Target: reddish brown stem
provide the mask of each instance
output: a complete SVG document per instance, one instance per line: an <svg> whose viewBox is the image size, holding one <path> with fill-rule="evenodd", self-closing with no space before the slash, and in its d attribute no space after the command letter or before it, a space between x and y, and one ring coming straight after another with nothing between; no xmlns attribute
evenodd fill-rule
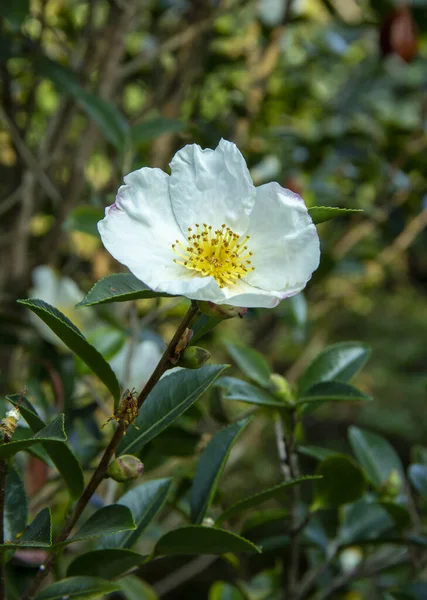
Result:
<svg viewBox="0 0 427 600"><path fill-rule="evenodd" d="M67 519L60 533L56 539L55 544L64 542L67 538L99 485L104 478L111 460L127 428L124 422L120 422L93 475L71 513ZM162 356L156 368L138 397L138 407L139 409L162 375L169 367L169 359L174 353L176 347L186 329L192 323L198 312L198 305L193 301ZM31 586L20 600L32 600L38 592L54 566L56 558L56 553L52 552L47 560L40 568Z"/></svg>

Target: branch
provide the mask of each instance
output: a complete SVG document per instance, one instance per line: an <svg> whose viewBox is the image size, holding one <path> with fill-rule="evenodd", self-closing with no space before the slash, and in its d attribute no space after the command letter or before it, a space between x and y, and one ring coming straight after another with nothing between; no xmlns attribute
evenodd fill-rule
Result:
<svg viewBox="0 0 427 600"><path fill-rule="evenodd" d="M119 421L119 424L94 473L54 543L56 544L64 542L68 537L92 496L105 476L110 462L127 428L123 421ZM198 313L198 307L196 303L192 302L187 312L166 349L152 375L138 397L138 408L140 408L147 397L161 377L170 366L170 357L174 354L179 341ZM31 600L38 592L55 564L57 556L55 552L51 554L45 564L41 566L31 586L23 596L21 600Z"/></svg>
<svg viewBox="0 0 427 600"><path fill-rule="evenodd" d="M0 544L4 545L4 521L5 499L6 484L7 464L7 460L0 460ZM5 554L6 550L2 548L0 551L0 600L6 600Z"/></svg>
<svg viewBox="0 0 427 600"><path fill-rule="evenodd" d="M13 123L2 106L0 104L0 116L7 124L13 142L18 152L25 163L47 195L55 204L61 202L61 196L56 188L49 178L40 166L37 160L22 138L18 130Z"/></svg>

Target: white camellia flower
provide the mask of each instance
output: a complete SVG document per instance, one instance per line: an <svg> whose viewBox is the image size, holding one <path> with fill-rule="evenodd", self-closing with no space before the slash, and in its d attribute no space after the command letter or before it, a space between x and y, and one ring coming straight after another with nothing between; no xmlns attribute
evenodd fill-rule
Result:
<svg viewBox="0 0 427 600"><path fill-rule="evenodd" d="M127 175L114 204L106 209L105 217L98 225L103 244L111 254L152 290L220 304L250 307L274 307L282 300L298 293L304 288L319 263L320 252L318 235L302 198L274 182L254 187L244 159L234 143L221 140L216 149L202 149L197 145L187 145L175 155L171 163L171 176L156 168L142 168Z"/></svg>

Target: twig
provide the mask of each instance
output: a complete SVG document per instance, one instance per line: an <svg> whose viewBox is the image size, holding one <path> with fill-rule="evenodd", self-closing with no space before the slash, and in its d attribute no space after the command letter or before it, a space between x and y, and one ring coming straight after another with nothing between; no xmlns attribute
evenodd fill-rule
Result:
<svg viewBox="0 0 427 600"><path fill-rule="evenodd" d="M7 460L0 460L0 544L4 545L4 520L5 500L6 484L7 464ZM0 600L6 600L6 584L5 561L5 549L0 549Z"/></svg>
<svg viewBox="0 0 427 600"><path fill-rule="evenodd" d="M282 471L285 481L289 481L291 477L290 471L288 463L288 458L286 446L284 436L284 432L281 414L277 413L275 417L275 428L276 444L279 458L280 462L280 467Z"/></svg>
<svg viewBox="0 0 427 600"><path fill-rule="evenodd" d="M85 508L97 488L104 478L111 460L127 428L123 421L119 421L119 424L113 436L89 482L64 525L60 533L55 541L55 544L61 543L66 540ZM169 358L174 354L176 347L182 336L185 330L191 323L198 313L198 305L193 301L186 314L177 329L175 334L166 349L152 375L138 397L138 407L139 409L163 374L169 367ZM36 595L55 564L56 560L56 554L52 553L46 562L40 568L32 584L25 594L22 596L22 600L31 600Z"/></svg>
<svg viewBox="0 0 427 600"><path fill-rule="evenodd" d="M159 597L165 596L175 589L194 577L207 568L214 562L216 561L218 557L209 555L208 556L204 555L196 558L178 569L170 573L163 579L153 585L155 591Z"/></svg>
<svg viewBox="0 0 427 600"><path fill-rule="evenodd" d="M316 582L327 570L331 565L335 559L339 550L339 546L340 545L336 544L332 547L331 547L325 562L314 568L308 571L302 579L296 596L296 600L304 600L307 596Z"/></svg>
<svg viewBox="0 0 427 600"><path fill-rule="evenodd" d="M21 137L20 133L1 105L0 107L0 117L6 122L13 142L19 154L43 189L48 197L56 204L61 201L61 196L58 191L49 178L40 166L39 163Z"/></svg>
<svg viewBox="0 0 427 600"><path fill-rule="evenodd" d="M136 303L132 302L129 308L129 322L131 333L128 350L126 358L124 373L124 384L130 387L129 383L131 372L131 365L136 347L138 339L139 329L139 324Z"/></svg>
<svg viewBox="0 0 427 600"><path fill-rule="evenodd" d="M290 502L289 561L284 566L284 579L282 593L283 600L291 600L296 597L296 591L299 573L300 535L309 520L309 516L300 523L298 523L298 508L299 494L297 486L293 486L290 490L291 497ZM298 459L295 450L295 432L297 424L297 417L295 409L291 408L289 414L289 426L286 440L285 437L281 414L276 415L275 424L276 443L282 471L285 481L289 481L299 475Z"/></svg>
<svg viewBox="0 0 427 600"><path fill-rule="evenodd" d="M290 555L287 571L286 594L285 599L290 600L296 598L296 591L299 575L300 541L300 534L302 530L298 525L298 513L299 491L298 486L293 486L290 490L291 497L290 504L290 522L291 526L289 547ZM291 477L294 478L299 475L298 460L295 450L295 437L297 422L296 410L292 408L290 416L290 423L288 443L288 461Z"/></svg>
<svg viewBox="0 0 427 600"><path fill-rule="evenodd" d="M330 584L318 592L315 600L329 600L335 592L337 592L345 587L354 580L373 577L387 569L397 566L403 565L408 563L408 558L405 551L404 557L400 552L390 560L386 562L382 560L374 559L370 561L364 561L357 568L352 571L338 575Z"/></svg>

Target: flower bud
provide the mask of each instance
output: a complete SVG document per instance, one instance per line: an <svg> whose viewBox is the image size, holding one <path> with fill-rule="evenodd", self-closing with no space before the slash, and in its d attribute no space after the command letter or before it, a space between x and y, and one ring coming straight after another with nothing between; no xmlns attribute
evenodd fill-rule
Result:
<svg viewBox="0 0 427 600"><path fill-rule="evenodd" d="M202 526L211 528L212 527L213 527L215 523L213 519L209 517L206 517L203 519Z"/></svg>
<svg viewBox="0 0 427 600"><path fill-rule="evenodd" d="M201 367L209 360L210 356L209 352L203 348L196 346L190 346L185 349L181 355L178 361L178 366L187 368L192 369L197 369Z"/></svg>
<svg viewBox="0 0 427 600"><path fill-rule="evenodd" d="M270 383L269 390L272 396L290 406L292 406L296 403L290 386L286 379L278 374L274 373L270 375Z"/></svg>
<svg viewBox="0 0 427 600"><path fill-rule="evenodd" d="M219 305L213 303L209 301L198 301L198 306L201 312L205 315L210 317L214 317L223 319L227 319L232 318L237 316L241 318L247 313L248 309L249 308L233 306L225 304Z"/></svg>
<svg viewBox="0 0 427 600"><path fill-rule="evenodd" d="M107 475L117 482L123 482L135 480L144 472L144 464L136 457L132 455L122 455L114 460L109 466Z"/></svg>
<svg viewBox="0 0 427 600"><path fill-rule="evenodd" d="M360 547L355 546L344 549L339 556L339 560L341 567L342 571L347 574L353 572L359 565L363 559L363 553Z"/></svg>
<svg viewBox="0 0 427 600"><path fill-rule="evenodd" d="M388 478L384 483L381 488L381 496L383 500L386 497L392 499L399 495L402 491L403 485L402 477L396 469L392 469Z"/></svg>

